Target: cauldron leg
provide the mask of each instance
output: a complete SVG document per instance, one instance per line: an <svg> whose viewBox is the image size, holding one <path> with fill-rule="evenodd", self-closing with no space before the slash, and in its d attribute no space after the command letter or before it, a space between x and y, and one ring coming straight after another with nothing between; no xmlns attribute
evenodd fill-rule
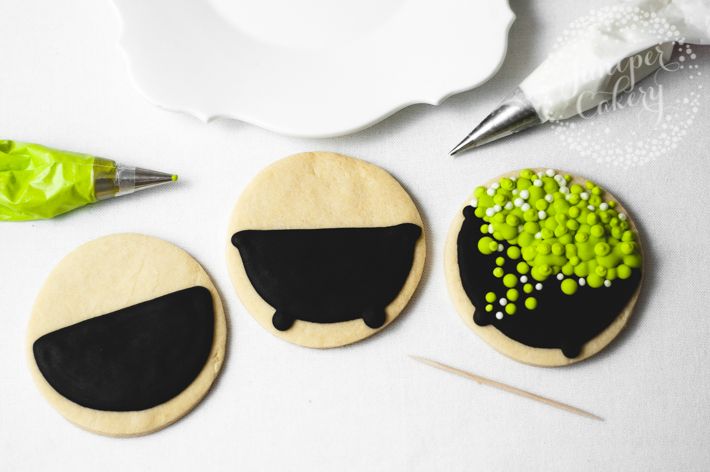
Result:
<svg viewBox="0 0 710 472"><path fill-rule="evenodd" d="M284 331L288 330L294 323L295 319L293 317L282 311L277 310L274 314L272 318L272 324L277 330Z"/></svg>
<svg viewBox="0 0 710 472"><path fill-rule="evenodd" d="M384 325L386 319L386 315L385 310L380 308L381 309L369 309L364 312L363 316L363 320L367 326L373 329L377 329Z"/></svg>
<svg viewBox="0 0 710 472"><path fill-rule="evenodd" d="M571 342L561 346L562 353L568 358L572 359L577 357L581 354L582 346L578 343Z"/></svg>

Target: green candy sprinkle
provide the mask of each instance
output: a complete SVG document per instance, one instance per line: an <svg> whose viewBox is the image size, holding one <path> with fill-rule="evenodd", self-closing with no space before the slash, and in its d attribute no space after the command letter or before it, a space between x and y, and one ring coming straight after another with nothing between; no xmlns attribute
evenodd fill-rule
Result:
<svg viewBox="0 0 710 472"><path fill-rule="evenodd" d="M517 310L516 305L512 303L508 303L505 307L505 312L509 315L513 315L515 314Z"/></svg>
<svg viewBox="0 0 710 472"><path fill-rule="evenodd" d="M495 267L497 268L493 269L493 274L496 278L500 278L503 277L504 274L504 270L500 267Z"/></svg>
<svg viewBox="0 0 710 472"><path fill-rule="evenodd" d="M525 262L521 261L516 265L516 269L518 273L523 274L527 274L529 271L529 265Z"/></svg>
<svg viewBox="0 0 710 472"><path fill-rule="evenodd" d="M506 295L507 300L514 302L518 300L519 296L519 291L513 288L511 288L507 290Z"/></svg>
<svg viewBox="0 0 710 472"><path fill-rule="evenodd" d="M621 279L628 279L631 275L631 268L626 265L622 264L616 267L616 272L617 276Z"/></svg>
<svg viewBox="0 0 710 472"><path fill-rule="evenodd" d="M497 266L501 266L504 265L505 261L505 258L500 256L496 258L495 262Z"/></svg>
<svg viewBox="0 0 710 472"><path fill-rule="evenodd" d="M523 292L527 294L529 294L533 292L534 288L532 284L530 283L526 283L523 287Z"/></svg>
<svg viewBox="0 0 710 472"><path fill-rule="evenodd" d="M518 260L521 256L521 251L519 247L515 246L511 246L507 249L506 253L509 258L513 260Z"/></svg>
<svg viewBox="0 0 710 472"><path fill-rule="evenodd" d="M578 282L573 279L567 278L562 281L561 285L561 289L564 294L568 295L572 295L577 292L578 286Z"/></svg>
<svg viewBox="0 0 710 472"><path fill-rule="evenodd" d="M487 292L485 295L485 299L488 303L492 303L496 301L497 299L497 297L495 293L493 292Z"/></svg>
<svg viewBox="0 0 710 472"><path fill-rule="evenodd" d="M503 283L506 287L511 288L516 286L518 282L518 278L513 274L506 274L503 278Z"/></svg>
<svg viewBox="0 0 710 472"><path fill-rule="evenodd" d="M537 300L533 297L527 297L524 303L525 307L529 310L534 310L537 308L538 304Z"/></svg>
<svg viewBox="0 0 710 472"><path fill-rule="evenodd" d="M495 307L491 304L487 304L485 307L485 311L488 312L492 312L494 308Z"/></svg>

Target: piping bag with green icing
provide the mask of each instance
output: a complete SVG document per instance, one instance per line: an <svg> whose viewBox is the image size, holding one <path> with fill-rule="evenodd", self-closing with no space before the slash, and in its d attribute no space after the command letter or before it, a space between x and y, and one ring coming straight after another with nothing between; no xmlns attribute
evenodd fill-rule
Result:
<svg viewBox="0 0 710 472"><path fill-rule="evenodd" d="M22 221L48 219L94 202L132 193L136 191L176 181L177 175L121 165L111 160L78 153L56 150L41 145L17 142L8 140L0 140L0 221Z"/></svg>

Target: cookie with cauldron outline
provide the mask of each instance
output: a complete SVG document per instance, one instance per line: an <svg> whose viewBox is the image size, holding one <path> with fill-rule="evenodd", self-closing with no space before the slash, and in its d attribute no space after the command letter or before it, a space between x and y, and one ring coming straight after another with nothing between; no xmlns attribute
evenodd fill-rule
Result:
<svg viewBox="0 0 710 472"><path fill-rule="evenodd" d="M226 345L226 320L217 290L204 270L189 254L174 245L158 239L136 234L119 234L105 237L86 243L65 257L50 274L35 302L28 330L28 353L30 369L42 394L66 418L84 429L111 436L136 436L156 431L177 421L201 401L221 369Z"/></svg>
<svg viewBox="0 0 710 472"><path fill-rule="evenodd" d="M392 176L378 166L353 158L329 152L309 152L287 157L262 170L250 183L237 201L229 225L227 251L228 266L237 294L251 315L269 332L290 342L308 347L323 348L342 346L369 337L393 321L402 311L417 287L423 270L426 250L421 217L411 197Z"/></svg>
<svg viewBox="0 0 710 472"><path fill-rule="evenodd" d="M635 226L625 209L607 192L592 182L553 170L527 169L506 174L476 189L451 226L445 249L445 270L450 294L457 310L468 326L497 350L521 362L543 366L560 366L580 361L597 353L613 340L625 325L637 300L642 282L643 262L641 243Z"/></svg>

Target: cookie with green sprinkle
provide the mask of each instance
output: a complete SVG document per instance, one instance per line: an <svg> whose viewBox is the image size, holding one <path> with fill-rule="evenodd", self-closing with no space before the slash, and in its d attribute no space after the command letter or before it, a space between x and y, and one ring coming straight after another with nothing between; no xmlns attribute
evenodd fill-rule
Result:
<svg viewBox="0 0 710 472"><path fill-rule="evenodd" d="M549 169L526 169L507 174L483 186L477 187L453 224L447 242L445 258L447 282L456 308L469 326L496 349L517 360L535 365L552 366L565 365L590 357L606 346L624 327L638 298L643 274L642 248L637 231L627 212L616 199L594 182Z"/></svg>

